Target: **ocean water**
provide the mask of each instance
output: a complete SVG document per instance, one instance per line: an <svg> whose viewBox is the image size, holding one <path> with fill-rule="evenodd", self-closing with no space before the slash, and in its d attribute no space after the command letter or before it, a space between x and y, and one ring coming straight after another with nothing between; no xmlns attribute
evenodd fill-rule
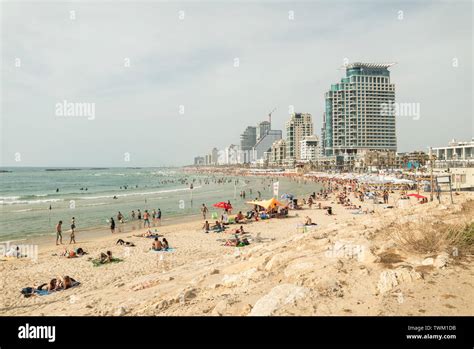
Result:
<svg viewBox="0 0 474 349"><path fill-rule="evenodd" d="M211 212L222 212L211 205L217 202L230 200L235 209L245 210L252 207L244 202L254 199L260 190L263 199L272 196L271 184L273 180L269 178L257 177L225 177L218 175L211 176L185 173L180 169L138 168L90 168L68 169L32 168L16 168L1 168L0 179L0 241L12 241L47 235L54 235L55 225L59 220L63 220L63 238L67 241L67 233L70 228L71 217L75 217L77 235L83 230L108 230L108 220L113 216L115 220L119 210L124 216L127 222L131 224L131 211L161 209L164 224L173 220L180 220L199 215L202 203L206 204ZM319 189L313 183L296 182L288 179L278 178L280 185L280 193L305 194ZM242 199L239 194L242 190L246 192L246 200Z"/></svg>

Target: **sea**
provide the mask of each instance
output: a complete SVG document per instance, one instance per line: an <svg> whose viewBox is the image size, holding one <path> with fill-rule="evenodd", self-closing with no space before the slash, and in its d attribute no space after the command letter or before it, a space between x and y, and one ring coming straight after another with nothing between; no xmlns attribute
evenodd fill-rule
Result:
<svg viewBox="0 0 474 349"><path fill-rule="evenodd" d="M55 227L59 220L63 220L63 234L65 241L73 216L76 224L76 238L83 231L92 231L103 232L108 231L111 216L115 219L119 232L140 228L139 222L132 220L131 211L162 210L162 225L199 218L201 205L206 204L210 211L220 214L222 210L211 206L217 202L230 200L235 212L239 210L246 211L253 207L245 202L258 198L258 191L262 199L267 199L273 196L273 183L279 181L279 196L285 193L301 196L319 190L317 184L283 178L271 178L259 176L232 176L197 174L191 174L180 168L63 168L0 167L0 242L8 242L25 240L36 237L55 235ZM119 224L116 218L119 211L125 216L125 224ZM239 194L245 190L245 199Z"/></svg>

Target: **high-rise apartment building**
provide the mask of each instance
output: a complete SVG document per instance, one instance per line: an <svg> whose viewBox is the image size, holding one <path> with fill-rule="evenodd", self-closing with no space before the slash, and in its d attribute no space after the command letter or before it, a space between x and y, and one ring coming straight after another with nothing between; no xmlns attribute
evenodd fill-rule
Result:
<svg viewBox="0 0 474 349"><path fill-rule="evenodd" d="M345 154L352 155L356 154L358 150L382 150L397 151L395 120L395 85L390 82L390 72L388 68L394 64L359 63L345 65L346 77L341 79L340 83L333 84L330 91L325 94L325 111L323 119L322 138L323 153L328 156Z"/></svg>
<svg viewBox="0 0 474 349"><path fill-rule="evenodd" d="M311 114L307 113L293 113L286 124L286 157L287 161L291 161L300 160L301 156L300 141L304 139L305 137L313 135L313 125L312 118Z"/></svg>

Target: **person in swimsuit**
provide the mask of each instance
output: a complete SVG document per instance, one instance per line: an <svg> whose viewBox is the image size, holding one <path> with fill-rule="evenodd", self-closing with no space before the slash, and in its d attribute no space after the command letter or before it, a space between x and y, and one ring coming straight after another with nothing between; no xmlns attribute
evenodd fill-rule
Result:
<svg viewBox="0 0 474 349"><path fill-rule="evenodd" d="M159 240L158 238L155 238L152 244L152 249L155 251L161 251L163 249L163 245Z"/></svg>
<svg viewBox="0 0 474 349"><path fill-rule="evenodd" d="M71 231L70 240L70 244L73 243L75 244L76 243L75 238L75 227L76 229L75 221L75 217L72 217L71 224Z"/></svg>
<svg viewBox="0 0 474 349"><path fill-rule="evenodd" d="M157 221L159 224L160 226L161 224L161 220L162 214L161 209L158 209L156 216L157 220Z"/></svg>
<svg viewBox="0 0 474 349"><path fill-rule="evenodd" d="M115 233L115 222L112 216L110 219L110 228L112 233Z"/></svg>
<svg viewBox="0 0 474 349"><path fill-rule="evenodd" d="M56 226L56 245L58 245L58 240L61 245L62 243L62 221L60 220Z"/></svg>
<svg viewBox="0 0 474 349"><path fill-rule="evenodd" d="M146 226L150 227L150 225L149 214L147 210L146 209L143 215L144 221L144 227Z"/></svg>
<svg viewBox="0 0 474 349"><path fill-rule="evenodd" d="M165 250L169 249L169 244L166 238L163 238L162 245L163 245L163 249Z"/></svg>

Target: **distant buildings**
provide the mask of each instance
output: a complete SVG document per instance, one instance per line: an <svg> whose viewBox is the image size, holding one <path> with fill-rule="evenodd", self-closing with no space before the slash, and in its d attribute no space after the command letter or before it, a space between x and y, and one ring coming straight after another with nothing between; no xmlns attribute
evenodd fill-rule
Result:
<svg viewBox="0 0 474 349"><path fill-rule="evenodd" d="M307 113L293 113L289 119L286 124L286 163L293 163L297 160L301 160L301 152L300 143L305 137L313 135L313 125L312 118L311 114Z"/></svg>
<svg viewBox="0 0 474 349"><path fill-rule="evenodd" d="M248 126L242 134L241 133L240 140L240 146L241 150L246 151L250 151L255 145L257 141L256 134L257 136L257 128L253 126Z"/></svg>
<svg viewBox="0 0 474 349"><path fill-rule="evenodd" d="M267 134L271 129L271 123L268 121L263 121L259 123L256 128L256 141L258 142L267 135Z"/></svg>
<svg viewBox="0 0 474 349"><path fill-rule="evenodd" d="M341 79L339 83L333 84L325 96L325 111L323 119L322 138L323 151L326 156L349 154L354 155L361 150L381 150L396 151L397 147L395 128L395 85L390 82L390 73L388 69L394 64L354 63L346 66L346 77Z"/></svg>
<svg viewBox="0 0 474 349"><path fill-rule="evenodd" d="M279 166L283 165L285 161L287 156L286 155L287 145L285 139L281 139L275 142L274 142L272 146L271 147L269 159L269 165L274 166Z"/></svg>
<svg viewBox="0 0 474 349"><path fill-rule="evenodd" d="M474 190L474 137L471 141L459 142L453 139L447 146L441 147L431 147L429 153L430 161L433 161L433 167L436 175L443 176L450 176L452 185L457 190Z"/></svg>
<svg viewBox="0 0 474 349"><path fill-rule="evenodd" d="M261 138L259 139L253 149L253 160L257 161L264 158L266 152L270 151L270 149L275 141L282 139L282 131L280 130L268 130L266 134Z"/></svg>
<svg viewBox="0 0 474 349"><path fill-rule="evenodd" d="M300 141L300 156L301 160L306 161L315 161L319 155L319 141L317 137L314 135L310 135L312 136L307 136Z"/></svg>
<svg viewBox="0 0 474 349"><path fill-rule="evenodd" d="M474 166L474 137L471 141L457 142L454 138L447 146L441 147L436 147L430 148L430 155L434 155L436 158L435 163L437 167L465 167L469 164Z"/></svg>
<svg viewBox="0 0 474 349"><path fill-rule="evenodd" d="M199 156L194 158L194 165L199 166L204 165L205 163L205 157Z"/></svg>
<svg viewBox="0 0 474 349"><path fill-rule="evenodd" d="M239 160L241 157L241 163L248 163L252 160L251 156L253 147L255 146L257 139L256 137L257 133L257 128L253 126L248 126L242 134L241 133L240 140L240 151L242 152L240 156L239 155Z"/></svg>

